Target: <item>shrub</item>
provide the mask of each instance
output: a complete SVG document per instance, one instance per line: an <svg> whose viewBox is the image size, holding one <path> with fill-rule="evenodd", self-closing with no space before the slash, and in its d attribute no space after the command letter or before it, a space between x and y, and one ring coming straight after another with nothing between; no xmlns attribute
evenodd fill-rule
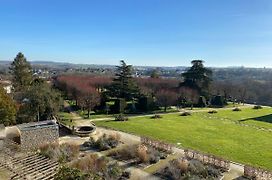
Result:
<svg viewBox="0 0 272 180"><path fill-rule="evenodd" d="M120 176L123 176L123 169L119 166L117 162L113 162L113 163L108 164L106 174L104 177L106 178L104 179L119 179Z"/></svg>
<svg viewBox="0 0 272 180"><path fill-rule="evenodd" d="M189 112L183 112L179 115L182 116L190 116L192 114Z"/></svg>
<svg viewBox="0 0 272 180"><path fill-rule="evenodd" d="M260 105L256 105L252 108L255 109L261 109L264 108Z"/></svg>
<svg viewBox="0 0 272 180"><path fill-rule="evenodd" d="M128 118L122 114L118 114L120 115L115 116L115 121L128 121Z"/></svg>
<svg viewBox="0 0 272 180"><path fill-rule="evenodd" d="M204 176L205 178L207 175L206 171L205 173L206 168L205 167L200 161L192 159L189 164L188 169L192 174L200 174Z"/></svg>
<svg viewBox="0 0 272 180"><path fill-rule="evenodd" d="M105 158L104 157L100 157L96 154L90 154L86 156L85 157L72 162L71 165L71 167L81 170L81 172L86 173L88 173L90 177L89 179L119 179L119 177L121 177L123 171L119 165L115 162L111 162L111 163Z"/></svg>
<svg viewBox="0 0 272 180"><path fill-rule="evenodd" d="M41 145L39 148L39 153L44 156L51 159L61 162L61 163L66 162L72 161L74 159L78 157L79 153L79 146L73 143L65 143L60 145L57 143L48 143Z"/></svg>
<svg viewBox="0 0 272 180"><path fill-rule="evenodd" d="M151 116L151 119L159 119L163 117L160 115L154 114L156 115Z"/></svg>
<svg viewBox="0 0 272 180"><path fill-rule="evenodd" d="M218 112L215 110L211 110L207 112L210 114L213 114Z"/></svg>
<svg viewBox="0 0 272 180"><path fill-rule="evenodd" d="M231 111L240 111L242 110L238 107L236 107Z"/></svg>
<svg viewBox="0 0 272 180"><path fill-rule="evenodd" d="M56 180L71 180L69 179L78 180L87 180L86 174L85 176L83 173L81 173L79 169L73 168L66 166L64 166L60 168L54 178Z"/></svg>
<svg viewBox="0 0 272 180"><path fill-rule="evenodd" d="M39 154L40 154L45 157L52 159L57 160L61 153L59 148L59 144L57 143L45 143L39 146Z"/></svg>
<svg viewBox="0 0 272 180"><path fill-rule="evenodd" d="M211 105L217 107L223 107L226 103L223 97L219 95L212 97L211 101Z"/></svg>
<svg viewBox="0 0 272 180"><path fill-rule="evenodd" d="M106 169L106 165L107 163L105 159L103 159L99 158L97 154L89 154L84 157L75 161L72 162L71 167L76 168L86 173L91 172L102 171L100 170Z"/></svg>
<svg viewBox="0 0 272 180"><path fill-rule="evenodd" d="M139 145L137 148L137 155L140 161L144 163L148 162L149 158L148 159L147 148L145 145Z"/></svg>
<svg viewBox="0 0 272 180"><path fill-rule="evenodd" d="M210 165L205 165L199 161L193 159L189 160L184 158L185 159L179 159L170 161L168 166L158 172L158 173L162 178L163 179L171 179L175 180L184 179L218 179L222 174L222 173L221 169L215 167Z"/></svg>
<svg viewBox="0 0 272 180"><path fill-rule="evenodd" d="M156 163L161 159L165 158L164 157L164 153L161 153L157 150L153 148L149 147L147 152L149 157L148 156L149 160L149 161L151 164Z"/></svg>
<svg viewBox="0 0 272 180"><path fill-rule="evenodd" d="M198 107L206 107L207 105L206 98L204 96L200 96L197 104Z"/></svg>
<svg viewBox="0 0 272 180"><path fill-rule="evenodd" d="M109 139L116 140L116 141L120 141L121 137L121 135L119 133L115 132L116 133L112 133L109 135Z"/></svg>
<svg viewBox="0 0 272 180"><path fill-rule="evenodd" d="M115 158L119 160L126 160L133 159L137 157L136 153L137 145L132 145L128 146L124 148L112 151L107 155L112 156Z"/></svg>
<svg viewBox="0 0 272 180"><path fill-rule="evenodd" d="M94 148L100 150L98 151L102 151L117 147L117 146L119 143L121 137L120 134L116 133L113 133L108 136L105 134L103 134L103 136L99 138L95 141L92 137L87 141L82 144L83 147L90 148Z"/></svg>
<svg viewBox="0 0 272 180"><path fill-rule="evenodd" d="M76 158L78 157L79 153L79 146L77 144L73 143L64 143L66 144L61 144L60 147L60 153L61 151L59 158L58 157L59 162L67 162L71 161Z"/></svg>
<svg viewBox="0 0 272 180"><path fill-rule="evenodd" d="M180 170L182 173L186 173L188 171L189 163L187 159L181 159L177 161L177 166Z"/></svg>
<svg viewBox="0 0 272 180"><path fill-rule="evenodd" d="M159 151L157 149L150 147L145 146L147 145L142 144L140 145L131 145L121 149L116 150L109 152L109 154L108 155L116 159L121 160L126 160L137 159L142 163L148 163L152 164L157 162L161 159L165 159L167 156L167 154Z"/></svg>

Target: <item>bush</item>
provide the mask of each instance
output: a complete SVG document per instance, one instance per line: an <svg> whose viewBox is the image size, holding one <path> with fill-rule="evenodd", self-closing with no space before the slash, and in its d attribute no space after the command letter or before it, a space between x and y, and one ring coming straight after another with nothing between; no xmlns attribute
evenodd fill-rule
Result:
<svg viewBox="0 0 272 180"><path fill-rule="evenodd" d="M39 154L50 159L52 159L57 160L60 155L59 144L57 143L45 143L39 146Z"/></svg>
<svg viewBox="0 0 272 180"><path fill-rule="evenodd" d="M140 162L144 163L148 162L149 158L148 159L147 148L145 145L139 145L137 148L137 155L140 161Z"/></svg>
<svg viewBox="0 0 272 180"><path fill-rule="evenodd" d="M39 148L39 153L44 156L51 159L58 161L62 163L71 161L79 156L79 146L73 143L65 143L60 145L57 143L47 143L42 145Z"/></svg>
<svg viewBox="0 0 272 180"><path fill-rule="evenodd" d="M158 114L151 116L151 119L159 119L163 117L160 115L156 115Z"/></svg>
<svg viewBox="0 0 272 180"><path fill-rule="evenodd" d="M223 107L226 103L223 97L219 95L212 97L211 101L211 105L217 107Z"/></svg>
<svg viewBox="0 0 272 180"><path fill-rule="evenodd" d="M128 117L127 117L122 114L118 114L120 115L115 116L115 121L128 121Z"/></svg>
<svg viewBox="0 0 272 180"><path fill-rule="evenodd" d="M149 160L150 164L156 163L161 159L165 158L164 153L161 153L157 150L153 148L149 147L147 152L149 157Z"/></svg>
<svg viewBox="0 0 272 180"><path fill-rule="evenodd" d="M207 105L206 98L204 96L200 96L197 104L198 107L206 107Z"/></svg>
<svg viewBox="0 0 272 180"><path fill-rule="evenodd" d="M113 151L111 151L108 155L116 159L121 160L125 160L138 159L140 163L147 163L152 164L157 162L161 159L165 159L167 156L167 154L159 151L156 149L142 144L140 145L131 145L124 148Z"/></svg>
<svg viewBox="0 0 272 180"><path fill-rule="evenodd" d="M184 159L179 159L171 161L170 161L168 166L157 173L163 178L161 179L171 179L175 180L184 179L218 179L222 174L222 173L221 169L215 167L210 165L205 165L199 161L198 160L190 159L192 160Z"/></svg>
<svg viewBox="0 0 272 180"><path fill-rule="evenodd" d="M183 112L179 115L182 116L190 116L192 114L189 112Z"/></svg>
<svg viewBox="0 0 272 180"><path fill-rule="evenodd" d="M128 146L124 148L112 151L108 154L108 155L113 157L119 160L126 160L133 159L137 157L136 153L137 145L131 145L129 146Z"/></svg>
<svg viewBox="0 0 272 180"><path fill-rule="evenodd" d="M71 167L81 170L81 172L86 173L88 173L89 177L88 179L119 179L119 177L121 177L123 171L119 165L115 162L109 162L106 158L102 157L100 157L96 154L88 154L88 155L71 163Z"/></svg>
<svg viewBox="0 0 272 180"><path fill-rule="evenodd" d="M188 170L189 165L189 161L186 159L181 159L177 161L177 166L180 170L182 173L186 173Z"/></svg>
<svg viewBox="0 0 272 180"><path fill-rule="evenodd" d="M87 179L86 175L83 174L79 169L73 168L66 166L64 166L60 168L54 178L56 180L83 180Z"/></svg>
<svg viewBox="0 0 272 180"><path fill-rule="evenodd" d="M240 111L242 110L238 107L236 107L231 111Z"/></svg>
<svg viewBox="0 0 272 180"><path fill-rule="evenodd" d="M58 160L60 162L68 162L72 161L72 160L77 158L79 154L79 146L77 144L73 143L64 143L66 144L61 144L60 147L60 152L61 152L59 157Z"/></svg>
<svg viewBox="0 0 272 180"><path fill-rule="evenodd" d="M81 170L81 171L86 173L91 172L95 172L100 171L107 168L106 167L107 161L104 159L99 158L97 154L89 154L84 157L75 161L74 160L71 164L71 167Z"/></svg>
<svg viewBox="0 0 272 180"><path fill-rule="evenodd" d="M92 137L87 141L82 144L83 147L90 148L94 148L100 150L98 151L102 151L117 147L118 143L119 145L120 138L120 134L116 133L114 133L108 136L106 134L102 134L104 135L96 140L98 141L95 141Z"/></svg>
<svg viewBox="0 0 272 180"><path fill-rule="evenodd" d="M256 105L252 108L255 109L261 109L264 108L260 105Z"/></svg>
<svg viewBox="0 0 272 180"><path fill-rule="evenodd" d="M210 114L213 114L218 112L215 110L211 110L207 112Z"/></svg>

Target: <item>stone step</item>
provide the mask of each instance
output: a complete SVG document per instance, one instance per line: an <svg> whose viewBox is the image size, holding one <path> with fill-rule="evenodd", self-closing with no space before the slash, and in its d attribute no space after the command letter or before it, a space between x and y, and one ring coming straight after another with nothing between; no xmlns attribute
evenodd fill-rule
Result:
<svg viewBox="0 0 272 180"><path fill-rule="evenodd" d="M30 169L24 173L24 174L32 176L35 174L36 174L40 171L46 168L50 165L48 162L45 162L37 166L34 166Z"/></svg>
<svg viewBox="0 0 272 180"><path fill-rule="evenodd" d="M31 176L35 176L37 174L41 173L49 168L53 167L57 167L58 165L58 163L56 162L52 162L54 163L47 163L39 166L33 169L36 170L29 173L31 173Z"/></svg>

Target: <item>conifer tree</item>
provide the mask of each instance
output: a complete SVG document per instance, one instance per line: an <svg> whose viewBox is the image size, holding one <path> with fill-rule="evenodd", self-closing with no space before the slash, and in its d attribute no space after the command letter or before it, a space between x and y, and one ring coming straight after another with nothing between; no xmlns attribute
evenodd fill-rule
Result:
<svg viewBox="0 0 272 180"><path fill-rule="evenodd" d="M116 76L113 81L112 85L108 87L111 96L118 98L123 98L127 100L130 100L136 97L138 92L138 89L135 82L133 81L132 72L132 67L131 65L127 65L122 59L120 62L120 66L117 66L117 68L115 76Z"/></svg>
<svg viewBox="0 0 272 180"><path fill-rule="evenodd" d="M182 73L182 78L183 76L184 82L180 84L182 85L180 86L187 87L194 89L198 91L200 95L206 96L208 92L209 86L212 80L212 71L209 69L204 67L203 63L205 62L202 60L194 60L191 62L192 66L186 72Z"/></svg>
<svg viewBox="0 0 272 180"><path fill-rule="evenodd" d="M19 52L14 60L11 64L10 70L13 77L12 81L14 90L14 92L21 92L26 91L30 87L32 80L32 69L30 63L29 63L21 52Z"/></svg>

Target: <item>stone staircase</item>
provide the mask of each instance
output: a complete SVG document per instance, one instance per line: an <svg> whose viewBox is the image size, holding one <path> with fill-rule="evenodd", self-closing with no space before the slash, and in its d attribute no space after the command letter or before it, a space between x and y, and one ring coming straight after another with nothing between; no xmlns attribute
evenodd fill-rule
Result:
<svg viewBox="0 0 272 180"><path fill-rule="evenodd" d="M58 163L38 154L37 154L30 152L23 152L15 151L14 149L10 149L6 144L5 146L1 148L0 155L0 170L4 170L9 172L10 178L10 179L15 180L50 180L54 179L54 175L56 174L58 167Z"/></svg>

